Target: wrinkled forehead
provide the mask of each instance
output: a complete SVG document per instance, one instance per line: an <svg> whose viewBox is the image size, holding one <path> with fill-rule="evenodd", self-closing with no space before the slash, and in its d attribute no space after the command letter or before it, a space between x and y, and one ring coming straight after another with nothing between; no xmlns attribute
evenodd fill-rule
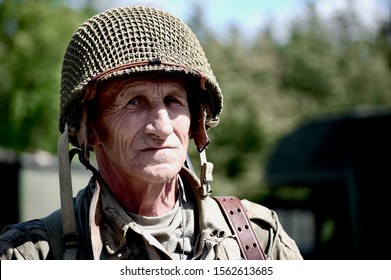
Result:
<svg viewBox="0 0 391 280"><path fill-rule="evenodd" d="M179 76L175 75L150 75L146 76L142 76L129 78L129 77L111 79L100 84L97 90L98 95L102 97L109 98L113 98L117 95L126 91L131 91L135 93L135 94L139 93L141 94L149 91L150 90L152 91L156 86L164 85L167 90L171 91L175 91L179 92L182 91L186 94L189 88L189 85L184 77Z"/></svg>

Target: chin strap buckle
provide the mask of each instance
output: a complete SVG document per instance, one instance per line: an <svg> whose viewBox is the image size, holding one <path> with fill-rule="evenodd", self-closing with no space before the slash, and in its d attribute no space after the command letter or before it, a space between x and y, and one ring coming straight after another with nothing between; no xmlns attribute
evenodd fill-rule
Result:
<svg viewBox="0 0 391 280"><path fill-rule="evenodd" d="M205 150L204 151L200 152L201 166L201 177L200 175L202 190L202 196L204 197L208 196L212 193L212 189L211 184L213 180L213 176L212 174L214 166L211 162L207 162Z"/></svg>

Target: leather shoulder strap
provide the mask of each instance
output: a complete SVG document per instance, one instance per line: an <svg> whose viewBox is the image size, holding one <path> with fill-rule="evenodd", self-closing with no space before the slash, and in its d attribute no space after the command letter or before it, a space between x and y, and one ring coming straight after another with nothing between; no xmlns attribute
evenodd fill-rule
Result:
<svg viewBox="0 0 391 280"><path fill-rule="evenodd" d="M264 253L257 239L254 231L252 227L249 219L242 205L240 200L236 197L232 196L212 196L217 201L229 224L231 228L237 237L238 244L242 252L244 258L250 260L265 260L266 258Z"/></svg>

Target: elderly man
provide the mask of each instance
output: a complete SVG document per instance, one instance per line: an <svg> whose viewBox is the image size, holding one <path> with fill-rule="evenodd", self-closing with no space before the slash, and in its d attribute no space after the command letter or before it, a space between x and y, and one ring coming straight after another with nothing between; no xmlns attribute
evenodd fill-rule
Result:
<svg viewBox="0 0 391 280"><path fill-rule="evenodd" d="M211 197L212 164L206 160L205 149L209 142L207 130L217 125L222 107L222 94L201 46L191 30L180 20L165 12L151 7L131 6L103 12L86 21L74 34L65 53L62 74L60 125L61 137L59 143L61 197L62 208L44 218L8 226L0 237L0 259L224 259L303 259L295 242L286 234L273 211L246 200L240 201L233 197ZM70 161L76 153L80 160L93 174L88 186L73 197L71 189ZM201 165L200 179L195 174L186 155L191 138L200 153ZM95 152L97 169L90 162L90 151ZM69 141L76 147L69 151Z"/></svg>

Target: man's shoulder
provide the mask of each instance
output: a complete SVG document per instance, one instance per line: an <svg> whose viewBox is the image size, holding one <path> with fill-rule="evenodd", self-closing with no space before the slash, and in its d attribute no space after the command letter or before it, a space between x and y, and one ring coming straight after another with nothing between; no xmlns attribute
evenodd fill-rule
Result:
<svg viewBox="0 0 391 280"><path fill-rule="evenodd" d="M39 259L43 257L43 253L46 255L48 251L48 237L45 226L40 219L35 219L28 221L9 225L4 228L0 236L0 259Z"/></svg>
<svg viewBox="0 0 391 280"><path fill-rule="evenodd" d="M276 230L276 213L270 209L260 204L250 201L246 199L242 199L241 201L243 206L245 209L250 220L257 222L267 223L270 226L275 230Z"/></svg>
<svg viewBox="0 0 391 280"><path fill-rule="evenodd" d="M3 229L0 236L0 240L3 241L5 240L15 242L15 244L18 244L18 242L21 242L22 236L26 237L30 235L32 237L37 234L43 233L46 232L45 226L44 225L40 219L34 219L28 221L14 224L8 225Z"/></svg>
<svg viewBox="0 0 391 280"><path fill-rule="evenodd" d="M269 259L302 259L301 254L295 242L285 231L279 220L276 212L260 204L249 201L250 200L243 199L241 201L246 211L249 218L253 224L255 232L259 238L262 247L265 248Z"/></svg>

